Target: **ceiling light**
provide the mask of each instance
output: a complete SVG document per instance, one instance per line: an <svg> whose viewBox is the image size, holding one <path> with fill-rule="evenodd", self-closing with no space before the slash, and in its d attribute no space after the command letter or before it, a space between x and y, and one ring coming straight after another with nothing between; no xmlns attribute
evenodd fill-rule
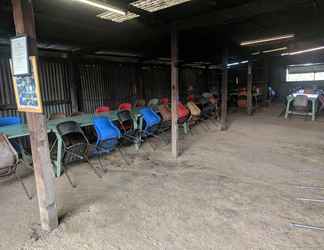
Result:
<svg viewBox="0 0 324 250"><path fill-rule="evenodd" d="M130 4L138 8L142 9L146 11L153 12L157 11L174 6L188 2L192 0L138 0Z"/></svg>
<svg viewBox="0 0 324 250"><path fill-rule="evenodd" d="M279 40L292 38L296 36L293 34L289 34L287 35L276 36L272 37L266 38L254 40L246 41L240 43L241 46L251 45L256 44L268 42Z"/></svg>
<svg viewBox="0 0 324 250"><path fill-rule="evenodd" d="M306 53L315 51L324 49L324 46L320 46L322 47L318 47L304 50L292 52L286 53L281 54L281 56L292 55L296 55Z"/></svg>
<svg viewBox="0 0 324 250"><path fill-rule="evenodd" d="M245 61L241 61L240 64L245 64L249 62L248 60L243 60Z"/></svg>
<svg viewBox="0 0 324 250"><path fill-rule="evenodd" d="M95 0L74 0L85 4L105 10L117 13L122 15L126 15L126 12L122 10L109 5L103 2Z"/></svg>
<svg viewBox="0 0 324 250"><path fill-rule="evenodd" d="M285 47L280 47L282 48L279 48L267 50L262 51L262 53L268 53L280 51L286 50L289 48Z"/></svg>
<svg viewBox="0 0 324 250"><path fill-rule="evenodd" d="M133 19L137 17L139 17L140 16L136 14L128 11L126 15L122 15L118 13L115 13L111 11L107 11L103 13L102 13L96 16L99 18L100 18L104 19L109 20L120 23Z"/></svg>
<svg viewBox="0 0 324 250"><path fill-rule="evenodd" d="M259 51L251 53L251 55L258 55L262 53Z"/></svg>
<svg viewBox="0 0 324 250"><path fill-rule="evenodd" d="M239 65L241 63L239 62L233 62L235 63L231 63L227 64L227 67L236 66L234 65Z"/></svg>

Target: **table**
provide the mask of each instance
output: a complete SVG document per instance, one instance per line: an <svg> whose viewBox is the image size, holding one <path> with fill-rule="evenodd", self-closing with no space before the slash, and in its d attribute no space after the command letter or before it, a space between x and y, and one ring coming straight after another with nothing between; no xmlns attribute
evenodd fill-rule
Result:
<svg viewBox="0 0 324 250"><path fill-rule="evenodd" d="M295 94L288 95L287 98L287 104L286 108L285 119L288 119L289 114L306 115L308 115L312 117L312 121L315 121L316 115L317 105L317 101L319 97L320 94L315 94L297 93L293 93ZM291 103L293 102L296 96L300 96L298 95L304 95L308 97L308 98L312 103L312 111L310 112L299 112L290 110Z"/></svg>
<svg viewBox="0 0 324 250"><path fill-rule="evenodd" d="M48 129L48 133L52 132L56 135L57 141L57 154L56 159L53 160L53 164L54 172L56 176L60 176L63 170L62 165L63 140L59 134L56 128L57 124L68 121L74 121L80 124L81 127L93 126L93 118L96 116L105 116L109 117L112 121L118 120L117 113L119 111L111 111L111 112L96 114L84 114L77 116L61 118L48 121L47 125ZM9 139L13 139L25 137L30 135L28 128L26 124L18 124L14 125L0 127L0 132L6 135ZM138 109L132 109L131 113L134 119L134 129L142 128L143 122L142 116L138 113Z"/></svg>

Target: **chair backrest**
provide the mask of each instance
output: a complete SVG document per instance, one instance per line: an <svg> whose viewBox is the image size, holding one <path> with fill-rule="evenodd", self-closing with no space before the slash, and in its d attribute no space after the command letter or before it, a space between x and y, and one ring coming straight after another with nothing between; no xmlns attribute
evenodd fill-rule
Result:
<svg viewBox="0 0 324 250"><path fill-rule="evenodd" d="M164 105L168 105L169 103L169 99L165 97L166 98L162 98L160 101L161 104Z"/></svg>
<svg viewBox="0 0 324 250"><path fill-rule="evenodd" d="M110 107L106 106L101 106L95 109L97 110L95 112L97 113L101 113L110 112L111 108L110 110Z"/></svg>
<svg viewBox="0 0 324 250"><path fill-rule="evenodd" d="M199 99L199 102L203 107L209 104L208 100L209 99L203 96L202 95Z"/></svg>
<svg viewBox="0 0 324 250"><path fill-rule="evenodd" d="M8 117L0 117L0 127L5 126L19 124L23 123L22 122L21 118L17 116L10 116Z"/></svg>
<svg viewBox="0 0 324 250"><path fill-rule="evenodd" d="M146 101L143 99L138 99L140 100L136 100L135 105L135 107L142 107L146 105Z"/></svg>
<svg viewBox="0 0 324 250"><path fill-rule="evenodd" d="M58 119L63 118L67 117L65 116L67 115L63 112L56 112L58 113L54 113L50 114L49 119L50 120Z"/></svg>
<svg viewBox="0 0 324 250"><path fill-rule="evenodd" d="M159 107L159 113L161 114L163 121L171 121L171 117L172 117L170 109L166 106L163 106Z"/></svg>
<svg viewBox="0 0 324 250"><path fill-rule="evenodd" d="M189 110L180 102L178 102L177 112L178 114L178 119L181 119L187 117L189 114Z"/></svg>
<svg viewBox="0 0 324 250"><path fill-rule="evenodd" d="M189 95L187 99L189 101L194 101L194 96L193 95Z"/></svg>
<svg viewBox="0 0 324 250"><path fill-rule="evenodd" d="M73 121L64 121L66 122L59 123L56 127L59 134L63 137L63 136L67 136L71 134L82 134L80 135L84 136L84 134L80 126L77 122Z"/></svg>
<svg viewBox="0 0 324 250"><path fill-rule="evenodd" d="M212 104L216 105L217 103L217 99L214 95L210 95L212 96L208 97L208 100L210 104Z"/></svg>
<svg viewBox="0 0 324 250"><path fill-rule="evenodd" d="M97 142L102 141L119 138L121 137L121 135L120 131L113 123L108 117L98 116L93 118L93 123L98 137Z"/></svg>
<svg viewBox="0 0 324 250"><path fill-rule="evenodd" d="M201 115L201 111L198 106L194 103L193 102L189 102L188 101L187 106L190 112L193 116L199 116Z"/></svg>
<svg viewBox="0 0 324 250"><path fill-rule="evenodd" d="M134 123L133 118L130 111L128 110L121 110L117 112L117 116L122 128L125 132L128 131L133 130L134 128Z"/></svg>
<svg viewBox="0 0 324 250"><path fill-rule="evenodd" d="M308 106L308 97L305 95L297 95L294 99L293 105L296 107L305 108L309 107Z"/></svg>
<svg viewBox="0 0 324 250"><path fill-rule="evenodd" d="M118 108L120 110L126 110L131 111L132 109L132 104L130 103L121 103Z"/></svg>
<svg viewBox="0 0 324 250"><path fill-rule="evenodd" d="M143 129L147 129L157 125L161 122L161 120L160 116L156 113L150 108L148 107L147 107L140 109L139 112L143 117L144 122L145 120L145 128Z"/></svg>
<svg viewBox="0 0 324 250"><path fill-rule="evenodd" d="M8 139L4 134L0 134L0 177L5 177L10 175L14 173L16 169L16 167L18 160L18 154L17 152L11 144Z"/></svg>
<svg viewBox="0 0 324 250"><path fill-rule="evenodd" d="M157 106L159 105L160 101L158 98L154 98L152 99L148 102L148 106L150 107Z"/></svg>

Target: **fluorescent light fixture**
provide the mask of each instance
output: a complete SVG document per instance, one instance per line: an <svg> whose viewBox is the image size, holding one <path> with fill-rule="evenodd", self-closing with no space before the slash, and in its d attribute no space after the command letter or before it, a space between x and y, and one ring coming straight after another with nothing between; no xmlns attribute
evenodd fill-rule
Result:
<svg viewBox="0 0 324 250"><path fill-rule="evenodd" d="M103 2L95 0L74 0L72 1L77 1L94 7L99 8L104 10L109 11L123 15L126 15L126 12L122 10L109 5Z"/></svg>
<svg viewBox="0 0 324 250"><path fill-rule="evenodd" d="M149 12L153 12L157 11L171 7L185 3L190 1L192 0L138 0L132 3L131 4L131 5Z"/></svg>
<svg viewBox="0 0 324 250"><path fill-rule="evenodd" d="M239 65L241 63L239 62L233 62L235 63L231 63L227 64L227 67L236 66L234 65Z"/></svg>
<svg viewBox="0 0 324 250"><path fill-rule="evenodd" d="M266 38L259 39L255 40L245 41L240 43L241 46L253 45L256 44L270 42L278 40L287 39L295 37L295 35L293 34L289 34L287 35L283 35L277 36Z"/></svg>
<svg viewBox="0 0 324 250"><path fill-rule="evenodd" d="M121 14L110 11L105 11L107 12L102 13L96 16L99 18L100 18L113 21L119 23L133 19L137 17L139 17L140 16L136 14L128 11L126 15L121 15Z"/></svg>
<svg viewBox="0 0 324 250"><path fill-rule="evenodd" d="M282 48L279 48L267 50L262 51L262 53L270 53L280 51L286 50L289 48L285 47L280 47Z"/></svg>
<svg viewBox="0 0 324 250"><path fill-rule="evenodd" d="M262 53L259 51L251 53L251 55L258 55Z"/></svg>
<svg viewBox="0 0 324 250"><path fill-rule="evenodd" d="M292 52L285 53L281 54L281 56L294 55L296 55L306 53L315 51L324 49L324 46L320 46L322 47L317 47L304 50Z"/></svg>
<svg viewBox="0 0 324 250"><path fill-rule="evenodd" d="M248 60L243 60L245 61L241 61L240 64L245 64L249 62Z"/></svg>

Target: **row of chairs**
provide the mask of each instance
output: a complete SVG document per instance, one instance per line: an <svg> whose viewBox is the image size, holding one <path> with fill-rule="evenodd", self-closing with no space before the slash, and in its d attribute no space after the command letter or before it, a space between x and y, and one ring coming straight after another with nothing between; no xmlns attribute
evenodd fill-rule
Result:
<svg viewBox="0 0 324 250"><path fill-rule="evenodd" d="M96 143L92 144L89 141L86 134L77 122L73 121L66 121L58 124L56 129L63 140L63 146L62 163L64 173L72 187L76 187L69 174L67 166L72 163L79 161L85 161L94 171L96 175L100 178L102 177L101 172L90 162L89 155L98 155L99 166L104 172L108 172L101 159L103 154L109 153L117 149L127 164L129 164L126 155L122 150L120 146L131 143L140 144L148 137L152 136L156 137L157 132L161 121L160 117L149 107L145 107L138 110L143 119L143 128L135 129L133 118L129 110L121 110L118 114L118 123L117 125L105 116L94 116L93 122L97 137ZM21 165L29 167L21 158L16 150L6 136L2 134L0 136L0 177L5 178L15 176L20 182L28 198L31 199L31 196L24 183L17 173L17 167ZM22 121L18 120L14 121L2 123L6 125L12 125Z"/></svg>
<svg viewBox="0 0 324 250"><path fill-rule="evenodd" d="M62 160L64 172L70 184L74 187L76 187L68 173L67 165L76 161L84 161L88 163L98 177L103 177L98 170L90 161L88 155L91 154L97 154L99 165L103 172L107 171L102 161L102 155L109 153L117 149L125 162L129 164L126 155L120 147L126 144L132 143L139 146L147 137L155 137L166 143L160 135L171 127L171 112L168 98L163 98L147 103L151 106L139 108L139 112L143 119L143 127L135 130L134 121L131 112L132 106L128 103L119 106L118 121L116 124L107 117L98 115L94 117L93 123L97 138L96 142L92 145L89 141L86 134L79 124L73 121L69 121L63 122L57 125L57 131L63 139L63 153ZM191 126L210 117L214 117L218 107L208 100L200 98L198 102L193 100L189 101L186 106L179 102L177 107L178 115L178 125L184 125L187 121ZM19 151L8 140L5 135L0 135L0 150L5 153L0 155L0 177L8 177L14 175L21 183L28 198L32 198L21 178L17 175L16 170L19 164L29 167L19 156ZM0 119L0 126L12 125L22 122L19 117L11 117L4 119ZM96 113L109 112L110 109L99 107Z"/></svg>

